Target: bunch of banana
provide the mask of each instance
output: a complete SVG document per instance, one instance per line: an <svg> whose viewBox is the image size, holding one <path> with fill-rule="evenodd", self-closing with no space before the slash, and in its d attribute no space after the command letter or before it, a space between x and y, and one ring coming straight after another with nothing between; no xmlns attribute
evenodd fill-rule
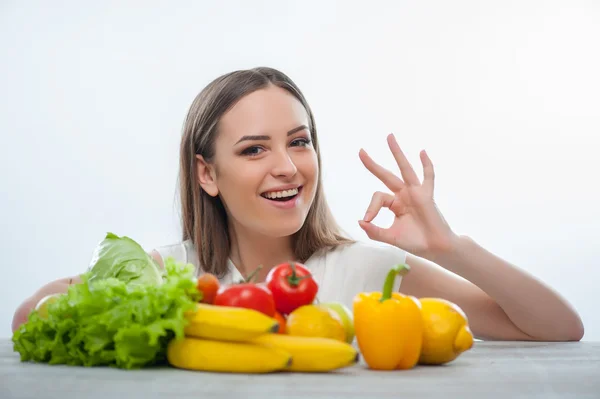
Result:
<svg viewBox="0 0 600 399"><path fill-rule="evenodd" d="M252 309L213 305L198 303L196 311L187 315L189 322L185 330L185 339L174 339L168 344L167 359L172 366L184 369L219 372L256 373L265 373L277 371L325 372L353 365L358 361L358 353L355 348L348 344L337 340L324 338L292 336L274 333L278 330L278 324L276 320Z"/></svg>

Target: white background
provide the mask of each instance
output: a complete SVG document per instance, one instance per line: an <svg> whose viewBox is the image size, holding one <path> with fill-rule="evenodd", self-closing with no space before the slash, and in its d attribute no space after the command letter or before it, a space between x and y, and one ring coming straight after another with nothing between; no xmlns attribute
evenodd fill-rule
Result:
<svg viewBox="0 0 600 399"><path fill-rule="evenodd" d="M1 267L4 286L0 308L0 336L9 337L12 314L19 303L48 281L85 271L94 247L108 231L132 237L148 249L180 240L176 186L179 141L183 119L193 98L211 79L232 70L264 65L280 68L299 84L314 110L322 144L326 193L339 223L356 238L367 239L358 226L373 191L384 187L361 165L357 153L362 146L387 167L396 168L384 137L393 131L420 174L419 149L427 149L436 166L436 197L442 211L456 232L467 234L492 251L529 271L567 297L582 315L586 329L584 340L600 340L600 302L597 298L599 219L598 160L595 143L600 130L600 5L593 1L451 1L406 2L254 1L212 2L88 1L3 1L0 5L0 173ZM387 214L377 218L385 226L392 220Z"/></svg>

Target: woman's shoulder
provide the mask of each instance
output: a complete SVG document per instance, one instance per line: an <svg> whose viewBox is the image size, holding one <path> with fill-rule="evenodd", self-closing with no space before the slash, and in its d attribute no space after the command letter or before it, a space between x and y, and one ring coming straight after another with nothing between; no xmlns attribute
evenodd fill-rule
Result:
<svg viewBox="0 0 600 399"><path fill-rule="evenodd" d="M170 257L174 259L177 263L189 263L193 264L197 269L198 265L198 257L196 253L195 248L191 240L185 240L183 241L161 246L154 248L154 249L161 257L163 261Z"/></svg>
<svg viewBox="0 0 600 399"><path fill-rule="evenodd" d="M326 251L322 251L316 254L316 258L319 258L327 262L332 261L336 263L343 262L350 265L369 263L370 264L383 264L386 266L393 266L388 263L398 264L396 263L405 263L407 254L406 251L391 245L372 241L367 242L363 241L357 241L340 245L332 249Z"/></svg>
<svg viewBox="0 0 600 399"><path fill-rule="evenodd" d="M390 268L406 262L407 253L403 250L391 245L377 242L367 242L358 241L337 246L333 249L320 251L310 258L306 265L317 273L324 280L333 281L334 277L342 275L347 283L371 285L381 285Z"/></svg>
<svg viewBox="0 0 600 399"><path fill-rule="evenodd" d="M317 253L307 262L307 266L313 271L319 283L319 299L325 302L332 301L340 301L350 307L356 294L363 292L381 291L383 284L390 269L395 265L405 263L407 254L404 250L390 245L377 242L368 242L356 241L356 242L340 245L330 250L322 250ZM394 279L393 291L398 291L401 283L402 277Z"/></svg>

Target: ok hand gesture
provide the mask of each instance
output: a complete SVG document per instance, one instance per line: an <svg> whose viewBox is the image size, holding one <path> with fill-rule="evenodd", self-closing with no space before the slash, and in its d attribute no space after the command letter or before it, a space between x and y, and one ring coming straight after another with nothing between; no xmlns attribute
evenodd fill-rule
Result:
<svg viewBox="0 0 600 399"><path fill-rule="evenodd" d="M433 165L425 151L421 151L420 156L423 167L424 178L421 182L399 146L394 136L390 134L387 138L387 142L401 172L401 178L378 164L362 148L359 153L359 157L367 169L387 186L391 193L375 192L364 217L359 223L361 227L371 239L390 244L398 247L417 256L430 259L438 253L450 250L456 236L438 209L433 199L434 185L434 172ZM390 209L395 215L393 224L387 228L382 228L370 222L377 216L382 207Z"/></svg>

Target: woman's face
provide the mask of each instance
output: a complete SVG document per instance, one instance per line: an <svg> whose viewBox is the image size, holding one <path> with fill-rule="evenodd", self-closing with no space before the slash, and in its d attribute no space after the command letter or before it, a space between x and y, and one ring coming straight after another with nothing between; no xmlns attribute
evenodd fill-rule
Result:
<svg viewBox="0 0 600 399"><path fill-rule="evenodd" d="M288 236L298 231L303 225L314 198L319 173L316 153L312 145L307 114L303 106L293 95L276 86L270 86L245 96L221 118L215 145L215 157L210 179L205 180L203 187L210 195L220 194L233 227L273 237ZM206 175L207 169L199 162L199 176Z"/></svg>

